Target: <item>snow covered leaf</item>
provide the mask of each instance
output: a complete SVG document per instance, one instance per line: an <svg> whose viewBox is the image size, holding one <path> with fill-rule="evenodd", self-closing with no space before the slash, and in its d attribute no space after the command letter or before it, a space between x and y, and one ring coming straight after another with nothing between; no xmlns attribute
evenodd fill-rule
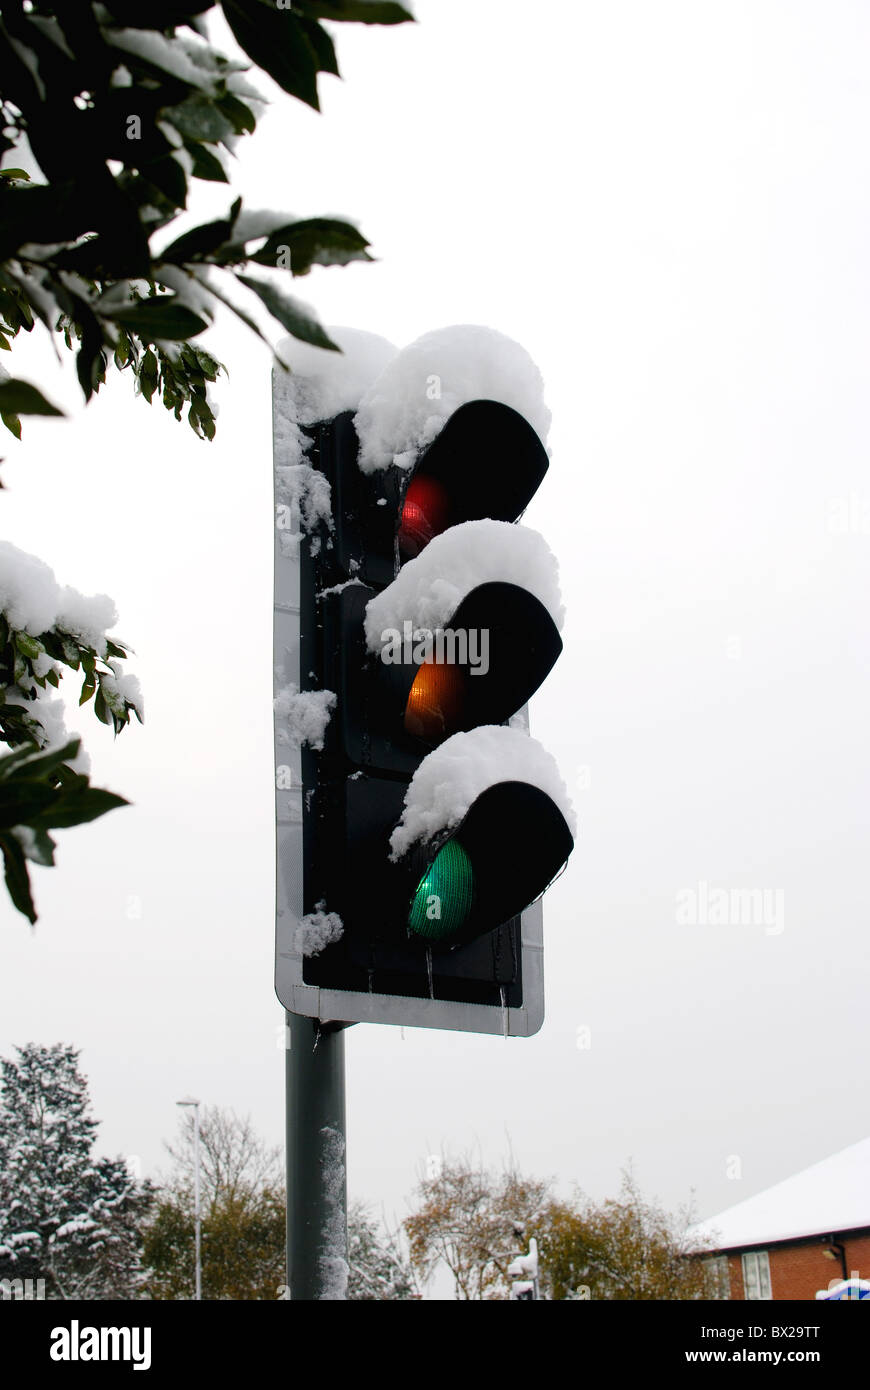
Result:
<svg viewBox="0 0 870 1390"><path fill-rule="evenodd" d="M110 46L119 50L151 68L156 68L180 82L208 93L214 89L214 77L209 75L202 65L194 61L180 44L169 39L152 28L146 29L142 28L120 29L112 28L108 32L107 38Z"/></svg>
<svg viewBox="0 0 870 1390"><path fill-rule="evenodd" d="M214 143L225 140L236 134L235 124L215 100L201 93L194 93L176 106L164 108L163 117L183 138Z"/></svg>
<svg viewBox="0 0 870 1390"><path fill-rule="evenodd" d="M43 750L36 748L31 744L17 749L0 758L0 785L15 780L19 782L26 780L34 781L48 779L62 764L71 762L79 751L80 740L75 738L61 746Z"/></svg>

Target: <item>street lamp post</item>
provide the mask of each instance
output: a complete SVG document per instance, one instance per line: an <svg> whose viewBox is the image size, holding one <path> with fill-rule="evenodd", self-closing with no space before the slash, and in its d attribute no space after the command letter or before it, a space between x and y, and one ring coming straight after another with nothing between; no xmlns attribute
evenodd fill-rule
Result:
<svg viewBox="0 0 870 1390"><path fill-rule="evenodd" d="M194 1114L194 1207L195 1229L195 1300L200 1302L202 1297L201 1262L201 1215L200 1192L200 1145L199 1100L187 1099L176 1102L177 1106L193 1108Z"/></svg>

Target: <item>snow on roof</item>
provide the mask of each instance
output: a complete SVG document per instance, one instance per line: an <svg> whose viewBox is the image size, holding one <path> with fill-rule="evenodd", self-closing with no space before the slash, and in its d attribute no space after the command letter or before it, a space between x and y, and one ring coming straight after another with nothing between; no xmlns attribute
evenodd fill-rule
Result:
<svg viewBox="0 0 870 1390"><path fill-rule="evenodd" d="M807 1236L831 1234L870 1226L870 1138L866 1138L788 1178L768 1189L690 1228L688 1234L699 1247L709 1249L734 1249L768 1244Z"/></svg>
<svg viewBox="0 0 870 1390"><path fill-rule="evenodd" d="M479 795L489 787L508 780L531 783L550 796L564 816L572 833L576 835L576 820L567 789L552 755L539 743L518 729L499 726L485 726L453 735L420 762L407 791L401 818L390 839L391 858L398 859L418 840L428 841L444 830L457 826Z"/></svg>
<svg viewBox="0 0 870 1390"><path fill-rule="evenodd" d="M428 332L393 357L363 396L354 422L360 439L359 467L365 474L394 465L410 469L421 451L430 444L460 405L474 400L489 399L508 405L525 417L545 445L552 416L543 399L543 379L534 361L520 344L493 329L475 325L459 325Z"/></svg>
<svg viewBox="0 0 870 1390"><path fill-rule="evenodd" d="M542 535L524 526L489 519L462 523L434 538L418 556L404 565L396 579L367 605L365 625L367 647L377 652L388 629L401 630L408 619L418 628L438 630L448 623L464 598L481 584L500 581L521 586L538 598L560 629L565 618L559 586L557 562Z"/></svg>

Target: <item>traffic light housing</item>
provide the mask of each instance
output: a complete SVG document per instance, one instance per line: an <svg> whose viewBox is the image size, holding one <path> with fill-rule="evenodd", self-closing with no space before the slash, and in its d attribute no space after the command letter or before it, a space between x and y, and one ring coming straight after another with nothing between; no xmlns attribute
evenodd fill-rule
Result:
<svg viewBox="0 0 870 1390"><path fill-rule="evenodd" d="M493 1032L534 1033L543 1017L539 897L565 865L574 843L569 811L553 761L523 730L525 704L557 661L561 646L556 568L542 539L515 524L548 471L544 445L523 415L503 402L480 398L460 403L412 465L363 471L354 414L350 410L306 428L305 470L331 488L331 517L305 532L299 498L276 538L276 692L290 691L293 730L276 714L278 833L278 995L287 1008L329 1020L365 1019ZM301 741L298 732L318 712L325 718Z"/></svg>

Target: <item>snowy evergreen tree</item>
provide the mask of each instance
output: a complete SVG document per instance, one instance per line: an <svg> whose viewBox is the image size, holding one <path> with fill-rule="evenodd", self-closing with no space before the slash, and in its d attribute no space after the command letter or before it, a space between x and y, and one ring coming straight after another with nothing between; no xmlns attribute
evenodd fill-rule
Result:
<svg viewBox="0 0 870 1390"><path fill-rule="evenodd" d="M86 1080L78 1070L78 1051L62 1043L47 1047L31 1044L17 1050L17 1060L2 1059L2 1092L0 1096L0 1279L44 1279L47 1299L102 1299L138 1297L141 1282L139 1222L151 1202L149 1186L138 1182L122 1159L96 1158L92 1152L98 1123L91 1115Z"/></svg>

